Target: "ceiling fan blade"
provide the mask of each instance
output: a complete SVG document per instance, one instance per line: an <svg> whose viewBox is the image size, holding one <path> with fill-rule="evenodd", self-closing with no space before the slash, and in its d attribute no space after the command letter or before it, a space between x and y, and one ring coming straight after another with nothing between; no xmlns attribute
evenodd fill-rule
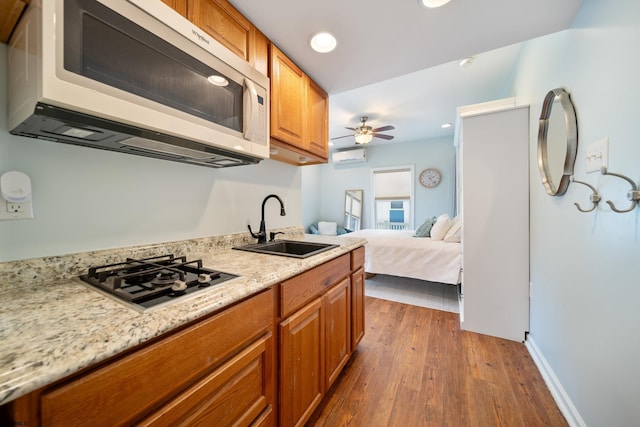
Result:
<svg viewBox="0 0 640 427"><path fill-rule="evenodd" d="M350 127L345 127L345 129L352 130L352 131L356 131L356 128Z"/></svg>
<svg viewBox="0 0 640 427"><path fill-rule="evenodd" d="M380 127L372 130L372 132L379 132L383 131L394 130L395 128L395 127L391 125L387 125L387 126Z"/></svg>
<svg viewBox="0 0 640 427"><path fill-rule="evenodd" d="M378 138L383 139L390 140L394 138L395 137L391 135L377 134L373 134L374 139L375 138Z"/></svg>
<svg viewBox="0 0 640 427"><path fill-rule="evenodd" d="M333 137L335 138L330 138L330 140L343 139L341 138L352 137L355 135L343 135L345 136Z"/></svg>

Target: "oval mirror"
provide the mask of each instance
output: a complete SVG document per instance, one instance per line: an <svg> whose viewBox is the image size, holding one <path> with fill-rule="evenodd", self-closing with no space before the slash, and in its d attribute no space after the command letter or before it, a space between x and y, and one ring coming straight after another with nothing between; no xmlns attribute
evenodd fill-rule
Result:
<svg viewBox="0 0 640 427"><path fill-rule="evenodd" d="M544 188L549 195L555 196L564 195L569 185L576 158L578 138L577 131L577 121L574 107L569 94L561 87L548 92L543 103L539 126L538 141L538 164Z"/></svg>

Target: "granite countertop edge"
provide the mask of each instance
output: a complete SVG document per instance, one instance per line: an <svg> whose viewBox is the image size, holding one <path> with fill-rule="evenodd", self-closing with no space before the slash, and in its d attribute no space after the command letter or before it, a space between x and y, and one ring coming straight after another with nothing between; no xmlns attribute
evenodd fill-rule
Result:
<svg viewBox="0 0 640 427"><path fill-rule="evenodd" d="M214 248L200 254L205 267L241 276L188 299L141 313L95 290L76 277L53 282L17 283L15 279L10 286L0 287L0 298L3 302L0 314L0 406L39 388L45 386L172 330L248 297L269 287L364 245L366 240L358 238L305 235L296 235L292 240L297 240L338 244L338 247L305 259L268 255L235 250L230 247Z"/></svg>

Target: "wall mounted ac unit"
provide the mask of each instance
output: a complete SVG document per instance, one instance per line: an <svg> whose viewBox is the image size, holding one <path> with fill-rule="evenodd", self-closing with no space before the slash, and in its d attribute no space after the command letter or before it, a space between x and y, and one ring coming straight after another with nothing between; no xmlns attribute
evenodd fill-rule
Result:
<svg viewBox="0 0 640 427"><path fill-rule="evenodd" d="M357 149L334 152L332 154L332 159L333 163L338 164L344 164L366 162L366 153L364 148L359 148Z"/></svg>

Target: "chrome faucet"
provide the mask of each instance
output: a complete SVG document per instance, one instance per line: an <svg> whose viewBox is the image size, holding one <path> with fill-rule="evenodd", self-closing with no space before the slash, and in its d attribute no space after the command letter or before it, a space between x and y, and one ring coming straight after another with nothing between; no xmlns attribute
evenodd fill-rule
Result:
<svg viewBox="0 0 640 427"><path fill-rule="evenodd" d="M265 205L268 199L272 198L276 198L279 202L281 207L280 215L285 216L286 214L283 201L280 198L280 197L274 194L266 196L262 203L261 217L260 228L258 233L254 233L251 228L250 224L248 224L248 228L250 233L252 237L258 239L258 244L267 242L266 236L265 213Z"/></svg>

